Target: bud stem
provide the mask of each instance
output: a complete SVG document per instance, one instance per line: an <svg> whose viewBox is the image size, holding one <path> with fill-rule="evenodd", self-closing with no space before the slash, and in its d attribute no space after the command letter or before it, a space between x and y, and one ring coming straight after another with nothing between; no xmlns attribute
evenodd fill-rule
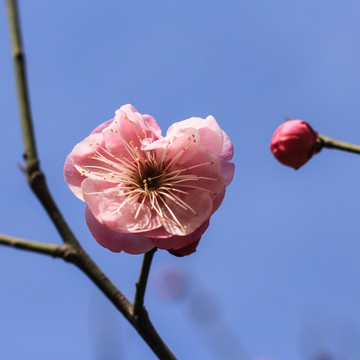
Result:
<svg viewBox="0 0 360 360"><path fill-rule="evenodd" d="M324 135L319 135L320 138L322 142L323 147L341 150L354 153L360 154L360 146L358 145L351 144L333 139Z"/></svg>

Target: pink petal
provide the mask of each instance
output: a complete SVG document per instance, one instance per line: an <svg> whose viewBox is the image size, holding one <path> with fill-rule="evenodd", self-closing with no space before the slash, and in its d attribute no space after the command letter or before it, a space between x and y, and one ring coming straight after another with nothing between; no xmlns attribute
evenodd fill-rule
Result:
<svg viewBox="0 0 360 360"><path fill-rule="evenodd" d="M118 194L119 192L113 183L91 179L87 179L82 183L82 188L85 200L90 210L96 219L112 230L119 231L126 233L134 233L150 231L161 226L160 219L151 211L147 205L141 206L139 202L132 203L131 200L124 204L126 197Z"/></svg>
<svg viewBox="0 0 360 360"><path fill-rule="evenodd" d="M109 126L113 121L115 119L111 119L103 123L94 129L91 133L92 134L97 134L102 132L102 130Z"/></svg>
<svg viewBox="0 0 360 360"><path fill-rule="evenodd" d="M183 236L173 236L166 239L150 238L155 246L159 248L168 250L172 249L175 250L180 249L191 244L200 239L203 233L205 232L209 225L209 219L207 219L202 225L189 235Z"/></svg>
<svg viewBox="0 0 360 360"><path fill-rule="evenodd" d="M147 143L155 141L161 137L161 131L156 122L151 116L147 115L144 117L139 113L138 113L134 107L128 104L123 106L118 110L115 113L114 121L106 128L103 131L104 138L106 143L107 150L114 155L118 156L121 155L128 157L128 150L129 146L135 148L133 147L141 148L141 141Z"/></svg>
<svg viewBox="0 0 360 360"><path fill-rule="evenodd" d="M72 151L68 156L65 162L64 170L64 174L65 180L71 191L79 198L84 201L81 190L81 183L86 179L81 174L80 168L85 165L94 164L94 160L90 161L89 156L94 154L96 150L100 150L100 145L103 145L102 134L100 133L93 133L78 144L74 147Z"/></svg>
<svg viewBox="0 0 360 360"><path fill-rule="evenodd" d="M102 246L114 252L118 252L123 251L127 253L134 254L141 254L146 252L154 248L154 245L150 239L145 236L134 234L123 233L111 230L101 223L97 221L87 206L85 214L86 220L88 226L91 233L97 242Z"/></svg>
<svg viewBox="0 0 360 360"><path fill-rule="evenodd" d="M81 184L84 179L80 172L75 168L73 159L71 155L71 153L66 159L64 167L64 174L65 180L70 189L79 199L83 200L81 188Z"/></svg>
<svg viewBox="0 0 360 360"><path fill-rule="evenodd" d="M227 134L223 131L222 130L223 139L223 143L222 148L220 154L220 161L230 161L233 157L234 150L233 147L232 143L229 138Z"/></svg>
<svg viewBox="0 0 360 360"><path fill-rule="evenodd" d="M224 162L222 162L221 165L221 172L224 177L225 177L226 181L226 186L227 186L232 182L234 174L235 168L235 167L234 163Z"/></svg>
<svg viewBox="0 0 360 360"><path fill-rule="evenodd" d="M187 256L195 252L199 243L201 238L198 239L198 240L182 248L178 249L177 250L173 249L168 250L171 254L176 256L179 257Z"/></svg>
<svg viewBox="0 0 360 360"><path fill-rule="evenodd" d="M162 223L167 232L173 235L184 235L184 231L178 226L175 225L177 221L184 227L187 233L191 233L199 227L208 219L212 212L212 207L213 203L212 198L207 192L191 191L188 196L182 200L193 210L187 210L175 204L170 200L165 200L172 213L165 207L163 209L167 216L171 221L165 218Z"/></svg>
<svg viewBox="0 0 360 360"><path fill-rule="evenodd" d="M152 133L154 133L158 139L162 137L161 132L162 134L161 130L156 121L152 116L145 114L143 116L144 123L147 125L145 127L150 129Z"/></svg>
<svg viewBox="0 0 360 360"><path fill-rule="evenodd" d="M224 198L226 190L226 188L225 187L213 201L213 205L212 212L213 213L218 209L222 202Z"/></svg>
<svg viewBox="0 0 360 360"><path fill-rule="evenodd" d="M166 138L173 136L179 136L179 133L184 131L196 133L197 137L196 141L219 157L221 165L221 171L226 179L226 186L230 184L233 178L235 168L233 163L229 163L233 156L233 146L227 134L221 129L213 116L209 116L205 119L195 117L173 124L168 130ZM192 154L188 153L190 159Z"/></svg>
<svg viewBox="0 0 360 360"><path fill-rule="evenodd" d="M175 123L169 128L167 132L167 136L171 136L172 134L177 132L182 129L195 129L199 136L200 140L200 144L204 146L214 153L219 155L221 151L223 143L223 139L222 130L217 123L213 116L209 116L205 119L197 117L193 117L183 121Z"/></svg>
<svg viewBox="0 0 360 360"><path fill-rule="evenodd" d="M229 138L225 132L221 132L223 133L223 146L220 154L221 172L226 179L226 186L227 186L232 182L233 178L234 175L235 167L234 163L229 163L229 162L233 157L233 155L234 151L233 146Z"/></svg>
<svg viewBox="0 0 360 360"><path fill-rule="evenodd" d="M178 168L190 168L183 174L190 175L199 176L199 178L196 182L192 182L192 185L196 186L211 194L213 198L222 191L225 186L226 180L223 175L220 169L220 165L218 157L214 154L210 152L204 147L198 145L196 148L196 152L193 153L192 157L185 162L181 164ZM202 166L190 169L194 165L198 165L202 164Z"/></svg>

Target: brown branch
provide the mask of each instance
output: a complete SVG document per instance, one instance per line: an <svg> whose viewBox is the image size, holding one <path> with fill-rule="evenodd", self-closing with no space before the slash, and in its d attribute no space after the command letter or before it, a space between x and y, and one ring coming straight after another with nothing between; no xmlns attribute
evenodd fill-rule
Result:
<svg viewBox="0 0 360 360"><path fill-rule="evenodd" d="M24 150L24 157L26 165L25 171L29 185L49 215L65 243L70 244L76 247L79 246L78 242L67 224L63 218L57 206L49 192L45 177L40 168L40 162L37 155L36 144L33 128L28 91L26 74L25 57L21 38L20 25L18 13L17 4L15 0L7 0L7 5L9 21L13 56L20 114L20 118L23 138Z"/></svg>
<svg viewBox="0 0 360 360"><path fill-rule="evenodd" d="M72 263L84 272L133 326L157 356L162 360L177 360L160 337L153 326L146 310L142 305L135 313L134 308L131 304L87 254L82 248L75 248L71 245L66 245L47 244L14 237L2 234L0 234L0 245L4 245L28 251L49 255L56 258L61 258L67 262Z"/></svg>
<svg viewBox="0 0 360 360"><path fill-rule="evenodd" d="M30 108L25 69L25 58L22 47L19 18L17 8L16 0L7 0L7 5L9 20L17 89L24 148L24 156L26 164L25 171L29 185L45 209L58 231L65 245L45 244L3 235L0 235L0 244L14 247L29 251L40 253L62 258L66 261L74 264L86 274L133 326L157 356L162 360L177 360L160 337L153 326L144 307L140 306L141 311L134 312L134 308L127 299L116 287L93 261L81 246L64 219L53 198L47 186L45 176L40 167L40 163L37 153ZM139 297L143 305L143 292ZM143 288L145 292L146 279Z"/></svg>
<svg viewBox="0 0 360 360"><path fill-rule="evenodd" d="M0 244L3 245L25 250L43 254L52 256L53 257L64 257L60 254L68 248L67 244L62 246L55 244L47 244L39 242L32 241L2 234L0 234Z"/></svg>
<svg viewBox="0 0 360 360"><path fill-rule="evenodd" d="M10 29L12 50L16 76L16 80L21 126L23 135L24 149L24 157L26 161L26 169L37 168L38 164L37 152L36 147L31 117L30 105L28 93L25 63L25 58L22 44L20 28L20 23L18 14L16 1L7 0L7 5Z"/></svg>

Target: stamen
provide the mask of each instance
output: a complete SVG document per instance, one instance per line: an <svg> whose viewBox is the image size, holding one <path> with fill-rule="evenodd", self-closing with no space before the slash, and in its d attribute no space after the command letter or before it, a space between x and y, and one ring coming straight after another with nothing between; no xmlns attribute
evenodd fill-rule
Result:
<svg viewBox="0 0 360 360"><path fill-rule="evenodd" d="M137 220L137 217L141 209L144 204L145 201L147 197L147 195L145 195L142 200L141 204L140 204L139 208L138 208L134 218L134 220Z"/></svg>
<svg viewBox="0 0 360 360"><path fill-rule="evenodd" d="M176 163L183 154L185 150L186 150L190 147L191 143L191 141L187 146L183 147L186 141L178 147L175 152L179 150L179 151L173 158L167 166L166 165L165 171L169 170L172 166L176 164Z"/></svg>
<svg viewBox="0 0 360 360"><path fill-rule="evenodd" d="M165 201L160 196L160 199L167 209L171 215L173 219L179 228L185 233L186 233L186 229L184 227L177 218L171 209ZM172 220L167 217L166 218L168 220Z"/></svg>
<svg viewBox="0 0 360 360"><path fill-rule="evenodd" d="M161 192L159 190L159 194L162 194L168 198L173 201L179 206L185 210L187 211L190 210L196 216L198 216L198 214L193 208L178 197L174 194L170 192L169 193Z"/></svg>

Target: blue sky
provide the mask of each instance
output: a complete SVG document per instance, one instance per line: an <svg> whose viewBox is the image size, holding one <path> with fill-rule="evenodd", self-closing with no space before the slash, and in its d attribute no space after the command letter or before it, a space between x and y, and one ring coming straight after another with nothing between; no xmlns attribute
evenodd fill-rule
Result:
<svg viewBox="0 0 360 360"><path fill-rule="evenodd" d="M40 159L54 196L69 223L85 248L125 294L132 299L142 257L123 254L114 254L100 247L91 237L84 220L84 204L72 195L63 179L63 163L72 148L102 122L109 119L120 105L131 103L141 112L153 115L164 131L173 123L194 116L214 115L234 143L236 172L223 204L215 215L195 254L181 260L159 250L155 255L146 303L155 326L179 359L254 359L268 354L279 360L312 360L316 354L329 353L337 360L357 360L360 356L360 288L359 157L325 149L297 172L274 161L268 148L272 133L287 117L304 119L322 134L360 144L359 99L360 90L359 1L300 1L212 1L168 0L110 1L82 0L55 2L37 0L19 1L33 115ZM44 359L156 359L128 324L97 291L89 280L74 267L59 260L2 247L0 251L0 279L1 295L0 318L0 358L12 360L28 358ZM29 190L17 164L21 162L22 148L5 7L0 13L0 73L2 154L3 166L1 181L0 232L39 241L60 243L60 239L43 210ZM154 285L156 277L170 267L184 274L186 285L182 296L172 300L161 298Z"/></svg>

